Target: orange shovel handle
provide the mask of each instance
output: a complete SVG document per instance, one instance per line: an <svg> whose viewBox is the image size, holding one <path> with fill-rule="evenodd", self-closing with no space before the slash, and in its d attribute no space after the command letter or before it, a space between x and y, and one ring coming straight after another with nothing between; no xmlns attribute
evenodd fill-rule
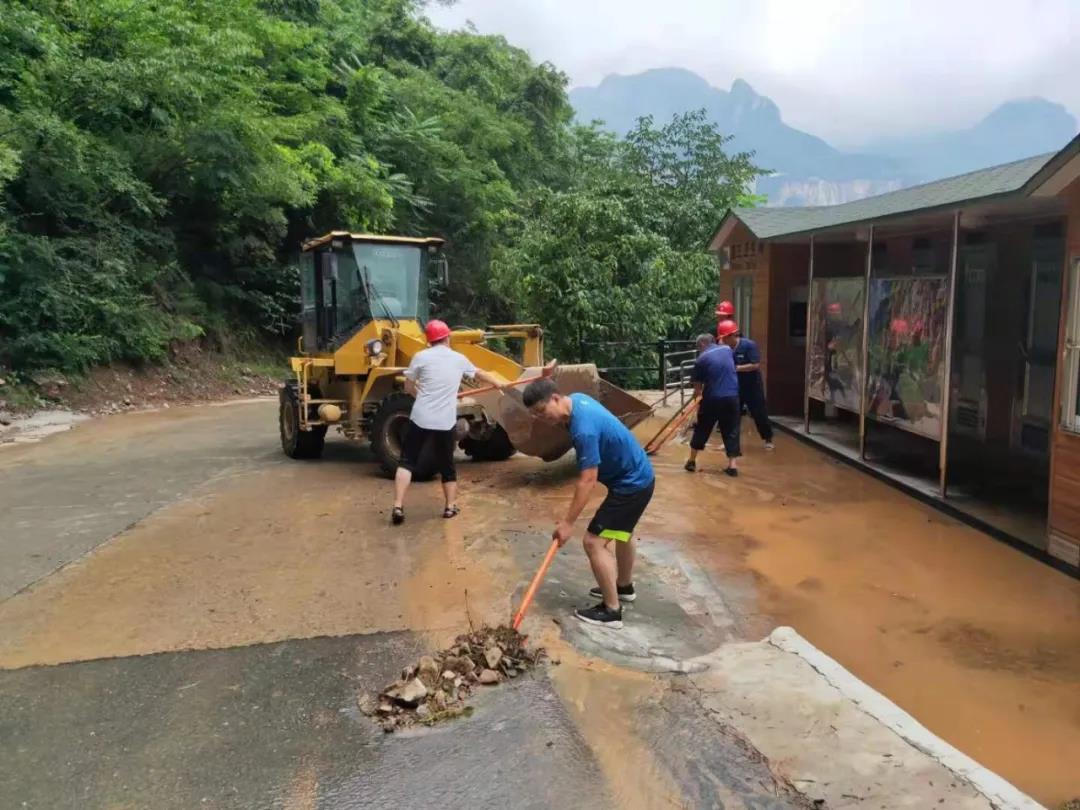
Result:
<svg viewBox="0 0 1080 810"><path fill-rule="evenodd" d="M518 630L541 582L544 577L560 547L557 540L553 540L539 569L528 587L521 604L513 619L512 626L514 630Z"/></svg>
<svg viewBox="0 0 1080 810"><path fill-rule="evenodd" d="M542 368L540 377L533 377L522 379L515 381L509 382L503 387L510 387L522 385L529 383L541 378L551 377L559 361L553 360ZM484 387L462 391L457 394L458 398L484 393L500 389L500 386L489 385Z"/></svg>
<svg viewBox="0 0 1080 810"><path fill-rule="evenodd" d="M461 398L468 396L485 393L496 390L499 390L500 386L491 385L473 389L467 389L458 393L456 397ZM529 378L506 383L505 387L509 387L523 385L533 381L539 378Z"/></svg>

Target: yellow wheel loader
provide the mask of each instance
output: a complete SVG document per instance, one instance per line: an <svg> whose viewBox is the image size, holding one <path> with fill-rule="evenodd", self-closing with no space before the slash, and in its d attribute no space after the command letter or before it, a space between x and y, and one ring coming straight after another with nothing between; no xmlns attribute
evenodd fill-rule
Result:
<svg viewBox="0 0 1080 810"><path fill-rule="evenodd" d="M280 391L279 425L283 451L292 458L319 458L328 429L333 425L349 440L368 441L387 475L396 470L413 400L403 389L403 373L415 354L427 347L423 329L430 315L430 285L449 283L442 239L371 235L336 231L304 243L301 255L301 330L297 355L290 359L292 374ZM474 395L467 390L458 401L457 433L461 449L475 460L503 461L518 451L553 461L571 448L567 431L535 421L523 407L517 388L507 392L479 388ZM544 363L543 330L536 324L453 330L450 347L466 355L476 366L512 382L542 375ZM582 391L596 397L631 428L650 414L650 407L598 377L595 365L557 366L553 378L562 392ZM495 340L519 343L521 363L493 350L488 343ZM421 457L417 477L430 477L433 465Z"/></svg>

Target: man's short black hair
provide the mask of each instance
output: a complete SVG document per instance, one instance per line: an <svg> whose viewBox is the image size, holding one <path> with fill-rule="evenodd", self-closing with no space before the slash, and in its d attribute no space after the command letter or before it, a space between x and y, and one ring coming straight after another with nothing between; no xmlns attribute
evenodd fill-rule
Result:
<svg viewBox="0 0 1080 810"><path fill-rule="evenodd" d="M528 384L525 388L523 394L523 402L526 408L531 409L534 405L543 404L549 401L558 391L557 387L551 379L547 378L540 378Z"/></svg>

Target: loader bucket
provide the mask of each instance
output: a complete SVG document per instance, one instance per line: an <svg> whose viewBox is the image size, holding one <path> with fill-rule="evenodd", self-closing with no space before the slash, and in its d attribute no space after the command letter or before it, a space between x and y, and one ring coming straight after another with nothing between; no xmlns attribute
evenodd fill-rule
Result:
<svg viewBox="0 0 1080 810"><path fill-rule="evenodd" d="M505 430L514 446L519 452L538 457L546 461L555 461L573 447L568 430L564 427L549 425L533 418L524 406L520 388L512 388L503 393L495 392L475 397ZM631 429L651 415L651 407L630 394L600 378L596 366L592 364L557 366L552 378L562 394L584 393L598 400ZM526 368L518 379L528 379L542 376L540 367Z"/></svg>

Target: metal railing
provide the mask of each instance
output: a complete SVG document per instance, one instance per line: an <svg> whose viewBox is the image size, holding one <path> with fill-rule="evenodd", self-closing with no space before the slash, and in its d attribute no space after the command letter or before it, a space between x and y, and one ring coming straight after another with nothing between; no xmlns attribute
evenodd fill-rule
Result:
<svg viewBox="0 0 1080 810"><path fill-rule="evenodd" d="M688 390L692 389L691 374L697 355L696 349L689 349L672 352L665 356L665 365L666 371L663 392L662 405L666 406L669 398L675 390L679 392L680 406L685 405Z"/></svg>
<svg viewBox="0 0 1080 810"><path fill-rule="evenodd" d="M693 340L664 340L649 341L611 340L590 342L582 340L579 355L583 363L595 363L600 376L620 384L630 381L639 386L652 388L647 380L651 375L654 385L666 394L673 373L683 377L675 365L694 355ZM648 365L643 362L651 353L657 360ZM636 360L639 365L632 365Z"/></svg>

